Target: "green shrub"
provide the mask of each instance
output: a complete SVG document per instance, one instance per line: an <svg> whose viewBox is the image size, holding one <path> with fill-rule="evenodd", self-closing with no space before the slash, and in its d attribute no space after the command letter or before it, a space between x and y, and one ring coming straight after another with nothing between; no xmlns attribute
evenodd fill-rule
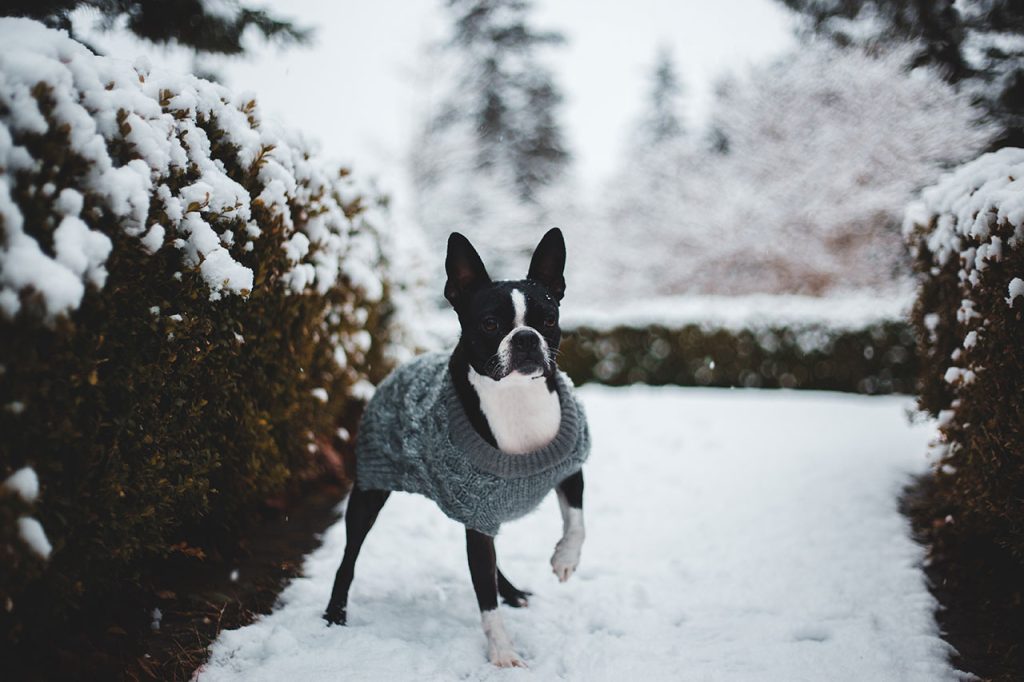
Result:
<svg viewBox="0 0 1024 682"><path fill-rule="evenodd" d="M205 538L226 536L241 525L256 501L281 492L314 469L315 439L332 436L340 422L351 426L368 386L385 374L391 314L381 206L365 198L347 172L324 173L302 142L262 121L257 102L200 79L162 74L95 55L64 35L25 20L0 20L0 434L0 479L27 465L37 472L42 492L34 505L7 490L0 497L0 640L42 633L58 619L135 585L148 563L177 551L201 556ZM47 562L30 551L15 526L24 517L37 518L54 548Z"/></svg>
<svg viewBox="0 0 1024 682"><path fill-rule="evenodd" d="M593 382L615 385L638 383L662 385L820 389L866 393L909 393L913 389L916 367L911 330L905 322L873 322L860 329L834 329L818 323L769 325L761 328L737 329L692 323L674 327L658 324L648 326L578 327L568 329L560 348L559 365L578 384Z"/></svg>
<svg viewBox="0 0 1024 682"><path fill-rule="evenodd" d="M920 293L912 316L920 338L921 376L920 406L940 419L942 456L936 471L939 505L948 521L940 532L969 539L976 544L990 542L1023 564L1017 575L1024 576L1024 279L1024 149L1004 149L972 161L923 192L922 201L907 211L906 234L915 256ZM1017 581L1018 601L1024 579Z"/></svg>

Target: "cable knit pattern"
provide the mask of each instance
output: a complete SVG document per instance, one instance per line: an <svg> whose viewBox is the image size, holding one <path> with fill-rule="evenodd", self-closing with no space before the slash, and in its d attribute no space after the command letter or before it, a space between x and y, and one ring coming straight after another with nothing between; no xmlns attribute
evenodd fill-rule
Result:
<svg viewBox="0 0 1024 682"><path fill-rule="evenodd" d="M439 353L425 354L396 370L381 384L363 415L356 446L357 484L361 489L403 491L421 494L435 501L447 516L487 535L496 535L502 523L522 516L534 509L554 486L580 469L589 454L590 440L586 417L567 377L559 371L556 383L561 405L561 420L558 433L550 445L523 455L508 455L485 441L473 428L457 396L448 367L449 356Z"/></svg>

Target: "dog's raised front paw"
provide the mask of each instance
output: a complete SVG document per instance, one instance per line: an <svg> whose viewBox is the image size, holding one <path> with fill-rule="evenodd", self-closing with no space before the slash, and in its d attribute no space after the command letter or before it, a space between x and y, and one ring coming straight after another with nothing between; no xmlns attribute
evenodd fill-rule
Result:
<svg viewBox="0 0 1024 682"><path fill-rule="evenodd" d="M570 534L563 537L557 544L551 559L552 570L561 583L567 581L575 571L579 563L583 538L581 534Z"/></svg>

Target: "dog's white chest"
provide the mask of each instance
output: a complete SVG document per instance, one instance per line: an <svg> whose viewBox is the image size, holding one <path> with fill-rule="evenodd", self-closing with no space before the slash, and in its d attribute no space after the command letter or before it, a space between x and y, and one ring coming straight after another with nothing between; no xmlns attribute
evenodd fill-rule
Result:
<svg viewBox="0 0 1024 682"><path fill-rule="evenodd" d="M470 381L479 396L481 409L494 436L499 449L510 454L526 454L549 444L556 436L560 427L561 409L558 393L549 391L545 380L513 374L499 381L481 375L470 369Z"/></svg>

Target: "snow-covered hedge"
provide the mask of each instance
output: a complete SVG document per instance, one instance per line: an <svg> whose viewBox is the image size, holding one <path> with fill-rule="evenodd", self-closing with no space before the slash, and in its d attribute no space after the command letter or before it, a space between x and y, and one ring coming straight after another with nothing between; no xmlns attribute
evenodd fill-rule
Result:
<svg viewBox="0 0 1024 682"><path fill-rule="evenodd" d="M560 322L563 334L557 363L578 384L586 383L778 388L790 388L867 393L913 393L918 372L913 331L907 320L910 295L879 297L858 294L832 298L766 295L741 296L691 295L652 298L596 307L568 298ZM459 337L458 323L451 311L426 316L421 323L426 330L420 345L435 350L451 349Z"/></svg>
<svg viewBox="0 0 1024 682"><path fill-rule="evenodd" d="M207 539L240 524L254 501L279 491L314 468L316 443L355 419L353 408L385 370L391 311L384 213L344 171L326 171L303 140L266 122L255 99L200 79L95 55L64 34L27 20L1 19L0 24L0 434L0 580L0 629L14 633L131 581L148 559L191 549L197 527Z"/></svg>
<svg viewBox="0 0 1024 682"><path fill-rule="evenodd" d="M922 193L920 200L907 209L904 232L915 255L920 288L914 312L922 357L921 406L941 418L942 457L937 474L943 499L952 517L951 529L993 540L1024 562L1024 149L1008 148L982 156L949 174Z"/></svg>
<svg viewBox="0 0 1024 682"><path fill-rule="evenodd" d="M882 299L863 296L832 299L797 296L693 296L664 298L590 311L567 309L562 321L564 335L558 362L578 384L592 381L616 385L635 383L687 385L803 388L871 393L912 392L916 373L913 335L905 320L905 301L897 297Z"/></svg>

